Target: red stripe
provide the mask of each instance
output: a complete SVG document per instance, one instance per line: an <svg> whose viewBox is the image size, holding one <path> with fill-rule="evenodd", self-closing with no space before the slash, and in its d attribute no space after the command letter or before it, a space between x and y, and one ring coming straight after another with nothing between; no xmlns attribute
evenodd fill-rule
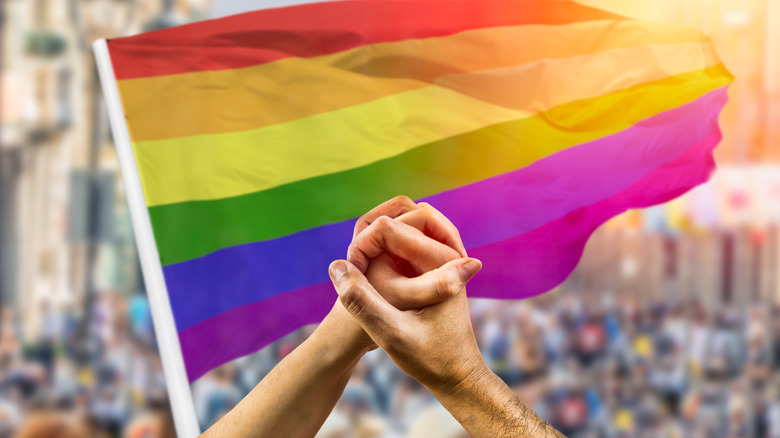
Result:
<svg viewBox="0 0 780 438"><path fill-rule="evenodd" d="M291 7L263 10L171 28L130 37L110 40L109 47L117 80L211 70L221 70L252 66L290 57L312 57L335 53L369 44L451 35L465 30L504 26L535 24L566 24L585 21L623 18L616 15L569 1L541 0L356 0L308 4Z"/></svg>

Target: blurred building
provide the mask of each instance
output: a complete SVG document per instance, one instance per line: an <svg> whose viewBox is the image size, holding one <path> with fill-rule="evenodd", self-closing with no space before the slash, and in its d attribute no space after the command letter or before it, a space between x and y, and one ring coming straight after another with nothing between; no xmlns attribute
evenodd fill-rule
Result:
<svg viewBox="0 0 780 438"><path fill-rule="evenodd" d="M96 39L132 34L204 18L210 7L208 1L108 0L4 0L1 4L2 18L0 50L0 206L0 306L18 306L24 315L24 322L32 335L37 324L35 309L44 298L59 308L73 306L80 311L89 291L112 289L126 292L142 289L117 165L91 50L91 43Z"/></svg>
<svg viewBox="0 0 780 438"><path fill-rule="evenodd" d="M730 103L720 118L724 130L724 141L718 148L717 156L720 163L735 163L780 162L780 2L772 0L664 0L649 2L628 2L617 0L580 0L581 3L613 11L627 16L649 21L672 23L684 25L699 29L711 37L718 53L728 68L738 78L730 87Z"/></svg>

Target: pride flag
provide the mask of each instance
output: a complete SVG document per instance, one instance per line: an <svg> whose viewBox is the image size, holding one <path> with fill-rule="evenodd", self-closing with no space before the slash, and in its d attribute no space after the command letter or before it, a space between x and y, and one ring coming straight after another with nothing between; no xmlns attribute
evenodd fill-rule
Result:
<svg viewBox="0 0 780 438"><path fill-rule="evenodd" d="M626 210L666 202L708 179L714 167L712 151L721 138L717 121L731 77L714 52L707 37L689 28L640 22L564 0L359 0L313 4L254 12L108 41L109 49L189 379L193 381L213 367L255 351L303 325L320 321L337 299L326 272L330 261L344 257L356 218L374 206L400 193L433 204L455 223L471 256L482 259L485 268L469 287L470 296L515 299L541 294L562 282L574 268L591 233L606 220Z"/></svg>

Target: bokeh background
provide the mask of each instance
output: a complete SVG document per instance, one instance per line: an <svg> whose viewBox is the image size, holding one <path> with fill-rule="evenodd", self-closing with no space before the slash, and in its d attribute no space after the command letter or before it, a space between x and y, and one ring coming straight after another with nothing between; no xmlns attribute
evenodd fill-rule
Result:
<svg viewBox="0 0 780 438"><path fill-rule="evenodd" d="M566 283L542 297L516 302L472 300L472 314L478 341L487 363L534 409L568 435L586 437L780 437L780 87L780 0L656 0L652 2L581 0L588 4L645 20L689 25L711 35L715 46L736 79L730 90L731 100L721 117L725 138L717 150L719 169L711 182L664 206L626 213L602 227L590 241L580 265ZM280 6L290 1L208 0L0 0L0 436L174 437L164 383L124 194L90 46L94 39L126 35L267 6ZM339 404L321 432L321 437L456 437L465 435L424 388L400 372L379 350L362 359ZM308 326L255 354L214 370L192 385L198 413L204 429L228 410L313 330Z"/></svg>

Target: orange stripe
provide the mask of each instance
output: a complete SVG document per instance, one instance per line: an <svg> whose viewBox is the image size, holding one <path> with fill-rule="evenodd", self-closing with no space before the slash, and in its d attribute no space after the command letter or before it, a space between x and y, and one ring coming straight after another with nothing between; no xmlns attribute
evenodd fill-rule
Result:
<svg viewBox="0 0 780 438"><path fill-rule="evenodd" d="M641 45L706 42L706 38L697 31L680 27L627 21L623 22L591 22L560 26L525 26L474 30L448 37L380 44L311 59L292 58L248 68L119 81L119 88L133 141L143 141L250 130L340 109L431 85L459 87L472 79L450 77L440 80L441 76L509 67L544 59L564 58ZM480 81L485 77L477 74L472 80Z"/></svg>

